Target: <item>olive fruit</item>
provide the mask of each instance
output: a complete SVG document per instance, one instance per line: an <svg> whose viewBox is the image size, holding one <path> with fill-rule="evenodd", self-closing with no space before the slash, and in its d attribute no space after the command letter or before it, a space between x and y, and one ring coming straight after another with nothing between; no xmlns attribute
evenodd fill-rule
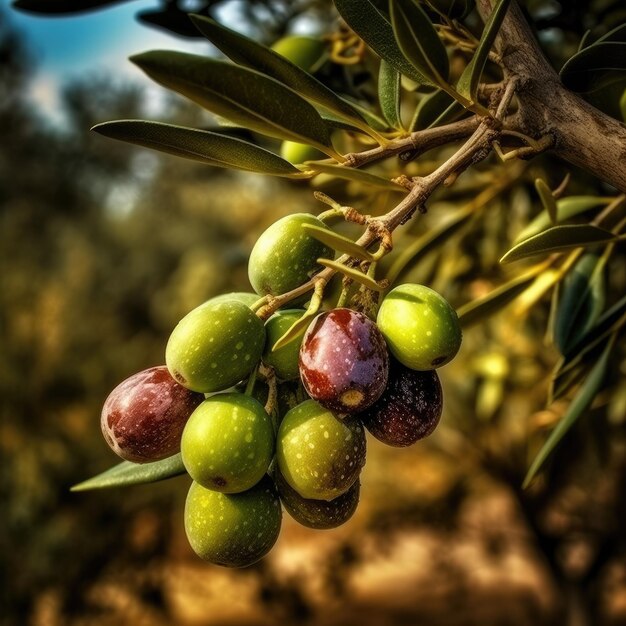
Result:
<svg viewBox="0 0 626 626"><path fill-rule="evenodd" d="M304 283L322 268L316 263L319 257L334 258L334 251L330 247L320 242L306 233L302 226L307 223L322 228L327 228L323 222L311 214L300 213L282 217L261 234L251 252L248 268L250 282L256 292L261 295L278 295L288 292Z"/></svg>
<svg viewBox="0 0 626 626"><path fill-rule="evenodd" d="M275 471L274 476L282 504L291 517L304 526L315 529L331 529L340 526L349 520L357 509L360 493L360 483L358 479L345 493L330 501L309 499L303 498L288 484L279 471Z"/></svg>
<svg viewBox="0 0 626 626"><path fill-rule="evenodd" d="M244 491L255 485L266 473L274 453L274 428L272 420L258 401L251 397L238 393L225 393L212 396L199 405L189 419L182 435L181 450L183 463L191 477L197 482L207 488L226 493L236 493Z"/></svg>
<svg viewBox="0 0 626 626"><path fill-rule="evenodd" d="M305 161L316 160L327 158L322 152L310 145L291 141L282 141L280 153L282 157L292 163L297 164L304 163Z"/></svg>
<svg viewBox="0 0 626 626"><path fill-rule="evenodd" d="M364 429L358 420L347 423L337 419L333 413L313 400L307 400L289 411L282 420L278 433L276 447L276 457L279 470L289 485L303 498L325 500L331 500L345 493L356 481L365 462L366 445Z"/></svg>
<svg viewBox="0 0 626 626"><path fill-rule="evenodd" d="M273 50L290 61L295 65L308 72L316 70L318 65L322 62L326 55L326 44L322 40L307 36L296 35L292 35L281 38L271 46Z"/></svg>
<svg viewBox="0 0 626 626"><path fill-rule="evenodd" d="M382 334L370 319L362 313L345 308L338 308L318 315L307 329L300 350L300 373L303 384L308 394L323 406L341 414L354 413L363 410L375 402L384 391L388 377L388 353Z"/></svg>
<svg viewBox="0 0 626 626"><path fill-rule="evenodd" d="M442 296L430 288L415 284L403 284L391 290L384 299L379 309L377 323L386 341L390 351L401 363L414 370L430 370L446 364L454 358L461 345L462 333L456 312Z"/></svg>
<svg viewBox="0 0 626 626"><path fill-rule="evenodd" d="M201 558L215 564L230 567L243 567L253 564L268 553L278 538L282 519L281 507L276 489L269 477L265 478L250 490L236 494L225 494L207 489L194 481L187 495L184 514L184 524L187 537L192 548Z"/></svg>
<svg viewBox="0 0 626 626"><path fill-rule="evenodd" d="M172 377L165 366L158 366L137 373L120 383L109 395L104 404L101 415L101 427L105 439L114 452L124 459L137 463L153 462L175 454L180 450L181 435L189 417L204 398L202 394L195 393L178 384Z"/></svg>
<svg viewBox="0 0 626 626"><path fill-rule="evenodd" d="M305 330L304 328L300 336L276 351L271 351L274 345L294 323L304 315L305 311L301 309L289 309L276 312L265 324L267 338L265 350L262 357L264 363L272 367L277 377L282 380L291 380L299 377L299 367L298 363L300 347Z"/></svg>
<svg viewBox="0 0 626 626"><path fill-rule="evenodd" d="M260 359L265 341L265 329L263 323L245 303L233 300L226 300L215 302L207 302L188 313L173 330L166 347L166 363L171 374L179 383L191 390L207 393L226 389L249 375Z"/></svg>
<svg viewBox="0 0 626 626"><path fill-rule="evenodd" d="M377 402L360 415L365 426L372 435L384 443L397 447L409 446L432 433L439 422L442 412L443 399L441 386L438 375L434 370L426 371L417 371L408 368L392 358L390 364L389 379L387 387Z"/></svg>

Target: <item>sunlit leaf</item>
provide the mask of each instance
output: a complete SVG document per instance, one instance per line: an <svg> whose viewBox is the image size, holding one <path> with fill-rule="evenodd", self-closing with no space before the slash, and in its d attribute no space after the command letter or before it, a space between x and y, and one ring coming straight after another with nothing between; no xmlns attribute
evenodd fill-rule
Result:
<svg viewBox="0 0 626 626"><path fill-rule="evenodd" d="M307 329L313 319L317 314L317 310L312 311L308 311L292 324L289 328L276 342L272 348L272 351L276 351L282 348L301 336L303 332Z"/></svg>
<svg viewBox="0 0 626 626"><path fill-rule="evenodd" d="M356 269L348 267L341 263L327 259L319 258L317 262L326 267L331 268L351 279L359 283L364 285L370 289L376 291L382 291L386 288L386 284L380 284L370 277Z"/></svg>
<svg viewBox="0 0 626 626"><path fill-rule="evenodd" d="M391 0L390 5L390 14L393 31L401 51L419 73L427 77L432 85L439 85L446 84L449 72L449 65L447 53L445 47L439 38L431 21L422 8L413 0Z"/></svg>
<svg viewBox="0 0 626 626"><path fill-rule="evenodd" d="M523 488L527 487L560 441L584 412L588 410L597 394L601 388L606 375L609 359L613 346L612 340L607 345L601 356L592 369L565 413L546 441L533 461L523 482Z"/></svg>
<svg viewBox="0 0 626 626"><path fill-rule="evenodd" d="M571 225L555 226L519 243L509 250L500 260L502 264L541 254L545 254L578 247L584 247L617 240L617 236L609 231L589 224Z"/></svg>
<svg viewBox="0 0 626 626"><path fill-rule="evenodd" d="M373 261L375 257L364 248L352 240L326 228L321 228L311 224L303 224L302 228L311 236L337 251L348 254L353 257L369 261Z"/></svg>
<svg viewBox="0 0 626 626"><path fill-rule="evenodd" d="M515 278L495 289L485 296L464 305L457 310L458 317L462 327L468 327L498 312L512 301L532 285L537 275L544 269L543 266L538 266L529 272Z"/></svg>
<svg viewBox="0 0 626 626"><path fill-rule="evenodd" d="M227 56L236 63L256 70L275 79L316 103L325 106L343 119L352 120L358 124L363 122L362 117L351 104L343 99L310 74L273 50L243 35L225 27L208 17L197 15L190 15L191 20L198 30Z"/></svg>
<svg viewBox="0 0 626 626"><path fill-rule="evenodd" d="M332 147L329 128L312 105L297 94L277 81L253 70L205 57L174 51L151 51L131 57L132 61L157 82L187 97L211 111L228 119L258 132L279 138L311 144L331 156L337 156Z"/></svg>
<svg viewBox="0 0 626 626"><path fill-rule="evenodd" d="M304 166L318 173L328 174L335 177L354 181L392 191L406 193L407 189L380 176L358 169L316 161L305 162Z"/></svg>
<svg viewBox="0 0 626 626"><path fill-rule="evenodd" d="M557 222L562 222L594 208L610 204L615 199L611 197L593 196L571 196L557 200ZM549 227L551 223L550 218L546 211L543 211L520 232L515 241L516 243L525 240Z"/></svg>
<svg viewBox="0 0 626 626"><path fill-rule="evenodd" d="M75 492L155 482L186 473L180 453L156 462L141 464L124 461L100 474L76 485L70 489Z"/></svg>
<svg viewBox="0 0 626 626"><path fill-rule="evenodd" d="M400 98L401 92L400 77L400 73L396 70L383 59L380 64L378 84L378 96L381 110L385 119L392 128L402 129L402 124L400 114Z"/></svg>
<svg viewBox="0 0 626 626"><path fill-rule="evenodd" d="M399 72L419 84L428 83L427 79L415 69L402 53L396 41L391 24L387 15L379 10L371 0L334 0L337 10L348 25L380 58L385 60Z"/></svg>
<svg viewBox="0 0 626 626"><path fill-rule="evenodd" d="M478 46L472 58L461 75L456 88L459 93L472 102L476 102L479 82L491 49L510 3L510 0L497 0L493 7L485 26Z"/></svg>
<svg viewBox="0 0 626 626"><path fill-rule="evenodd" d="M170 154L202 162L214 166L288 177L303 177L302 173L287 161L267 150L234 137L213 132L140 120L120 120L96 125L93 130L105 136L161 151Z"/></svg>
<svg viewBox="0 0 626 626"><path fill-rule="evenodd" d="M554 224L558 221L558 214L556 202L551 190L544 180L538 178L535 181L535 186L543 206L547 213L551 222Z"/></svg>

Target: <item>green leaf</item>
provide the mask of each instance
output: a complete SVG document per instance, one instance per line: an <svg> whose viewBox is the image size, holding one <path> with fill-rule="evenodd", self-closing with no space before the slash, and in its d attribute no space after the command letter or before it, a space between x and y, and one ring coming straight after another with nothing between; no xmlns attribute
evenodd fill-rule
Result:
<svg viewBox="0 0 626 626"><path fill-rule="evenodd" d="M581 225L571 225L555 226L519 243L512 248L500 259L500 263L508 263L536 255L562 251L573 248L589 246L617 240L619 237L607 230L588 224Z"/></svg>
<svg viewBox="0 0 626 626"><path fill-rule="evenodd" d="M587 411L601 388L606 375L609 359L614 343L610 341L606 347L568 408L565 414L554 429L533 461L523 482L523 488L527 487L557 445L583 413Z"/></svg>
<svg viewBox="0 0 626 626"><path fill-rule="evenodd" d="M401 51L418 72L428 78L430 83L437 86L447 85L449 70L448 56L445 47L439 38L431 21L421 7L413 0L390 0L390 13L392 28Z"/></svg>
<svg viewBox="0 0 626 626"><path fill-rule="evenodd" d="M243 35L225 27L208 17L197 15L190 15L191 20L202 34L235 63L248 67L273 78L314 102L325 107L340 117L362 126L363 119L353 106L336 94L313 76L273 50Z"/></svg>
<svg viewBox="0 0 626 626"><path fill-rule="evenodd" d="M552 224L555 224L558 220L558 214L556 201L549 186L541 179L539 178L535 180L535 186L543 206L547 213Z"/></svg>
<svg viewBox="0 0 626 626"><path fill-rule="evenodd" d="M369 261L375 260L372 254L352 240L326 228L321 228L311 224L303 224L302 228L311 236L337 251L348 254L353 257Z"/></svg>
<svg viewBox="0 0 626 626"><path fill-rule="evenodd" d="M401 114L400 116L401 77L400 73L396 70L383 59L380 64L378 87L378 96L381 110L385 119L391 128L402 129Z"/></svg>
<svg viewBox="0 0 626 626"><path fill-rule="evenodd" d="M554 338L555 344L562 354L566 353L570 345L577 342L591 327L601 314L605 302L603 264L598 256L590 253L583 256L568 274L563 282L555 318L554 331Z"/></svg>
<svg viewBox="0 0 626 626"><path fill-rule="evenodd" d="M515 278L495 289L485 296L474 301L469 302L458 309L457 313L462 327L465 328L477 323L501 310L530 286L543 268L540 266L523 275Z"/></svg>
<svg viewBox="0 0 626 626"><path fill-rule="evenodd" d="M335 177L354 181L392 191L406 193L407 189L389 180L362 170L339 165L324 163L317 161L308 161L303 165L318 173L328 174Z"/></svg>
<svg viewBox="0 0 626 626"><path fill-rule="evenodd" d="M317 262L326 267L331 268L347 277L348 278L366 286L371 290L380 292L385 290L387 286L387 280L382 284L380 284L375 280L361 271L347 266L343 264L329 259L319 258Z"/></svg>
<svg viewBox="0 0 626 626"><path fill-rule="evenodd" d="M441 124L451 122L456 120L466 113L466 109L460 103L442 89L438 89L422 98L415 112L410 129L411 132L433 127Z"/></svg>
<svg viewBox="0 0 626 626"><path fill-rule="evenodd" d="M615 198L596 196L571 196L557 200L557 222L561 222L574 217L587 211L600 206L605 206L611 203ZM550 216L544 211L537 215L537 217L529 223L517 237L515 244L543 231L550 226Z"/></svg>
<svg viewBox="0 0 626 626"><path fill-rule="evenodd" d="M352 30L382 59L386 60L392 67L418 84L428 83L427 79L412 66L402 53L396 41L391 24L387 16L376 7L375 3L370 0L334 0L335 5L341 16Z"/></svg>
<svg viewBox="0 0 626 626"><path fill-rule="evenodd" d="M186 473L180 453L159 461L150 463L140 464L124 461L100 474L72 487L71 491L75 492L155 482Z"/></svg>
<svg viewBox="0 0 626 626"><path fill-rule="evenodd" d="M174 51L151 51L131 57L132 61L155 81L187 97L211 111L245 127L270 136L310 144L334 158L339 157L332 148L329 128L311 105L297 94L277 81L255 71L213 59Z"/></svg>
<svg viewBox="0 0 626 626"><path fill-rule="evenodd" d="M472 58L461 75L456 88L458 93L472 102L476 102L477 98L478 87L487 59L510 3L510 0L497 0L486 23L478 46Z"/></svg>
<svg viewBox="0 0 626 626"><path fill-rule="evenodd" d="M282 348L301 336L303 332L307 329L310 324L312 319L317 315L317 309L305 313L289 327L289 328L276 342L272 348L272 352L273 352Z"/></svg>
<svg viewBox="0 0 626 626"><path fill-rule="evenodd" d="M567 88L580 93L585 93L597 88L598 82L604 78L610 73L621 73L626 72L626 42L620 41L600 41L589 46L577 53L566 62L559 73L563 83Z"/></svg>
<svg viewBox="0 0 626 626"><path fill-rule="evenodd" d="M102 135L174 155L198 161L214 166L288 177L303 177L302 172L285 160L271 152L255 145L234 137L214 132L140 120L120 120L96 125L91 129Z"/></svg>

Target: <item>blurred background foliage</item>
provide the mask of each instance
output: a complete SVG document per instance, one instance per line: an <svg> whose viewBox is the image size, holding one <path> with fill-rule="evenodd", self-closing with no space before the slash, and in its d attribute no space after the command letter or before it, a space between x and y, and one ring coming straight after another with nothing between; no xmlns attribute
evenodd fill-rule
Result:
<svg viewBox="0 0 626 626"><path fill-rule="evenodd" d="M133 148L87 133L89 126L107 119L143 117L145 102L141 87L112 79L82 79L67 85L62 98L68 124L52 128L22 96L33 66L30 52L4 12L0 17L0 290L1 498L0 532L1 624L62 625L97 624L416 624L474 625L577 624L611 625L626 624L626 365L622 348L615 350L608 386L567 437L530 490L520 489L528 464L568 405L563 399L545 408L549 376L559 354L545 337L551 300L540 291L526 293L499 314L467 330L460 357L442 371L445 400L443 424L430 439L406 450L389 449L370 438L360 508L349 524L335 531L311 531L286 518L279 542L268 558L244 571L223 570L201 563L187 546L182 525L182 505L188 480L180 477L157 485L73 495L68 487L116 462L99 433L99 410L107 394L122 378L162 361L167 334L185 313L214 294L247 289L247 257L257 235L280 216L297 211L320 211L307 182L291 182L211 168ZM397 240L398 254L467 205L474 215L443 245L435 248L399 278L432 285L458 306L483 295L521 271L519 265L501 267L497 261L541 206L532 182L540 176L555 187L569 170L546 155L529 163L498 165L491 159L433 197L427 215L404 228ZM528 2L528 11L539 11L544 43L557 65L574 52L582 29L594 19L610 27L624 17L621 3L570 3L559 12L552 4ZM394 198L353 183L317 178L316 187L374 214L388 210ZM201 126L210 120L173 95L163 106L164 121ZM608 305L626 290L625 257L618 249L608 267ZM613 191L575 170L567 194L606 195ZM442 148L411 164L407 173L427 172L447 155ZM327 65L325 73L350 71L356 90L369 68ZM268 42L286 30L292 14L281 25L264 31Z"/></svg>

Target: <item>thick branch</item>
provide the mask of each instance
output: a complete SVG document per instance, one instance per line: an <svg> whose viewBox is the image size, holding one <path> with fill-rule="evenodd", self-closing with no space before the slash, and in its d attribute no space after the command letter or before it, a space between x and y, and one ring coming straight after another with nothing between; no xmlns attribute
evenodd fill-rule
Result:
<svg viewBox="0 0 626 626"><path fill-rule="evenodd" d="M584 169L622 191L626 191L626 127L622 124L593 107L565 88L543 54L525 18L515 0L513 0L502 25L496 44L507 77L517 76L520 82L517 94L519 108L514 124L522 131L534 137L550 134L554 137L554 153L566 161ZM477 6L484 20L490 14L493 0L477 0Z"/></svg>

